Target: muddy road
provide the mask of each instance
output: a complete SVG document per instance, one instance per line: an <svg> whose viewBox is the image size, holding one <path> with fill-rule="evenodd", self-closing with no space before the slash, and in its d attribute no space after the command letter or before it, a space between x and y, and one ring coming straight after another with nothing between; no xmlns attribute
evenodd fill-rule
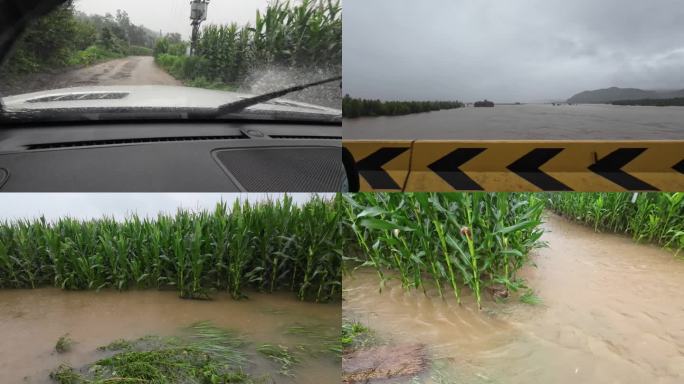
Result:
<svg viewBox="0 0 684 384"><path fill-rule="evenodd" d="M0 93L5 96L36 91L81 86L108 85L184 85L155 64L153 56L131 56L123 58L104 62L91 66L59 73L48 73L31 75L9 84L0 84Z"/></svg>
<svg viewBox="0 0 684 384"><path fill-rule="evenodd" d="M592 229L572 223L552 214L546 218L544 239L549 247L534 251L532 258L537 267L525 267L520 273L542 300L542 304L530 306L513 299L506 303L494 303L487 294L482 312L478 311L472 295L466 297L461 308L452 298L442 301L435 291L406 293L395 280L379 295L377 274L371 271L360 271L344 281L345 293L343 312L345 317L363 322L376 331L380 338L396 344L424 343L433 365L419 380L424 383L632 383L684 383L684 296L681 291L684 280L684 261L676 259L671 253L654 246L635 244L628 236L594 233ZM406 378L395 382L410 382Z"/></svg>

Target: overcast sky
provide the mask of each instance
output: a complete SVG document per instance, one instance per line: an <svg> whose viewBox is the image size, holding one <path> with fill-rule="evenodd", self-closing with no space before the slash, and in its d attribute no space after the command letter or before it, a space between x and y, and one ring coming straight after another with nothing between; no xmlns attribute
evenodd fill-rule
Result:
<svg viewBox="0 0 684 384"><path fill-rule="evenodd" d="M8 193L0 195L0 221L39 217L43 214L49 221L68 216L74 218L84 219L99 218L103 216L112 216L120 219L135 213L141 216L156 217L158 213L175 213L178 208L182 208L194 210L203 209L213 209L216 203L222 200L231 205L236 199L247 200L254 202L270 198L275 199L282 198L283 194L275 193L266 194L260 193L149 193ZM310 200L311 194L303 193L289 194L297 204ZM333 194L320 194L320 196L332 198Z"/></svg>
<svg viewBox="0 0 684 384"><path fill-rule="evenodd" d="M187 39L191 32L190 19L190 0L119 0L115 1L97 0L75 0L76 9L89 14L98 14L103 15L107 13L115 15L118 8L127 11L132 23L139 25L141 24L155 31L162 30L163 33L177 32ZM212 0L208 7L208 19L203 23L226 24L232 22L236 22L241 25L249 22L253 24L257 9L264 10L268 4L268 0Z"/></svg>
<svg viewBox="0 0 684 384"><path fill-rule="evenodd" d="M390 99L442 99L472 101L486 98L499 102L564 100L581 91L615 86L651 89L684 89L684 0L518 0L512 1L490 0L426 0L414 1L378 0L345 0L343 10L343 58L344 92L359 97Z"/></svg>

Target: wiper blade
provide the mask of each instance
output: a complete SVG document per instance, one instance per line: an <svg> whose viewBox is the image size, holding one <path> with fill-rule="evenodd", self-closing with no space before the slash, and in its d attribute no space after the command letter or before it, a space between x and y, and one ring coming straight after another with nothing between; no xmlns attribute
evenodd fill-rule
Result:
<svg viewBox="0 0 684 384"><path fill-rule="evenodd" d="M295 86L272 92L267 93L257 96L251 97L222 105L217 108L216 115L220 116L237 113L247 108L285 95L294 92L320 85L336 81L341 80L343 76L337 76L310 83Z"/></svg>

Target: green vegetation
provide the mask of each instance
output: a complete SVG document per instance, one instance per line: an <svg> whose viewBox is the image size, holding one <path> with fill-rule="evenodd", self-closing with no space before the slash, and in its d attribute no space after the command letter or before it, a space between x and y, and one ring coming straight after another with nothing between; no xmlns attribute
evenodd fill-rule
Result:
<svg viewBox="0 0 684 384"><path fill-rule="evenodd" d="M348 94L344 96L342 105L343 113L343 117L352 118L364 116L393 116L449 109L462 108L464 104L457 101L389 101L371 100L351 98Z"/></svg>
<svg viewBox="0 0 684 384"><path fill-rule="evenodd" d="M684 248L684 193L554 193L549 196L549 206L553 211L570 219L591 225L595 231L605 231L628 234L637 242L644 241L654 243L679 252Z"/></svg>
<svg viewBox="0 0 684 384"><path fill-rule="evenodd" d="M342 347L346 350L357 350L369 346L375 342L375 338L371 330L360 322L343 319L342 324L342 334L341 339Z"/></svg>
<svg viewBox="0 0 684 384"><path fill-rule="evenodd" d="M157 63L175 77L184 81L189 85L209 86L220 89L226 86L235 86L241 83L251 71L274 66L289 68L324 68L339 72L341 68L342 46L342 35L341 8L339 0L304 0L294 3L277 1L268 5L264 13L257 11L255 25L238 26L234 23L222 26L210 25L201 30L195 56L186 56L187 45L178 39L160 39L156 44L154 52Z"/></svg>
<svg viewBox="0 0 684 384"><path fill-rule="evenodd" d="M269 359L279 364L280 368L279 372L286 376L293 376L291 369L299 363L299 359L289 351L288 347L280 345L263 344L257 347L257 351Z"/></svg>
<svg viewBox="0 0 684 384"><path fill-rule="evenodd" d="M15 78L24 74L49 71L70 66L89 65L101 61L125 56L127 54L150 55L155 38L153 32L142 26L132 24L125 11L117 11L116 16L109 14L102 16L95 15L89 16L75 11L73 1L69 1L31 24L15 45L13 53L0 70L0 76L7 81L7 77Z"/></svg>
<svg viewBox="0 0 684 384"><path fill-rule="evenodd" d="M121 383L195 383L199 384L228 383L254 383L258 382L243 371L243 367L247 362L245 354L241 349L245 344L243 340L233 332L216 327L204 321L189 327L187 335L177 338L144 337L136 341L116 341L117 345L127 345L121 352L96 362L89 367L86 374L82 374L67 365L62 365L49 375L60 384L98 384ZM107 346L103 349L113 350Z"/></svg>
<svg viewBox="0 0 684 384"><path fill-rule="evenodd" d="M59 353L69 352L68 351L72 349L71 348L73 344L73 342L68 333L59 338L55 346L55 350Z"/></svg>
<svg viewBox="0 0 684 384"><path fill-rule="evenodd" d="M543 232L540 227L544 202L533 194L489 193L360 193L345 196L348 224L356 237L361 257L348 259L376 269L381 281L380 289L388 278L383 271L392 270L397 272L403 287L427 290L425 284L431 279L442 297L443 287L448 286L460 304L462 284L474 291L479 307L481 300L481 292L484 287L494 284L501 284L513 292L522 286L515 274L528 260L528 254L531 249L541 245L539 240Z"/></svg>
<svg viewBox="0 0 684 384"><path fill-rule="evenodd" d="M542 299L540 298L535 294L533 290L529 289L526 292L521 295L519 299L523 303L530 305L537 305L542 303Z"/></svg>
<svg viewBox="0 0 684 384"><path fill-rule="evenodd" d="M614 105L635 106L658 106L662 107L667 106L684 106L684 97L677 97L679 98L659 99L650 99L630 100L626 100L614 101L610 103Z"/></svg>
<svg viewBox="0 0 684 384"><path fill-rule="evenodd" d="M293 204L292 198L286 196L280 200L253 203L236 201L229 211L225 203L218 204L214 211L189 212L180 210L173 216L161 215L154 219L131 217L119 222L110 218L86 221L65 218L52 223L43 219L0 223L0 288L34 288L49 285L71 290L112 288L122 290L133 288L175 288L183 298L206 298L214 290L228 291L236 300L244 296L243 290L248 288L266 292L285 290L295 292L301 300L326 301L340 299L341 262L345 239L343 231L341 197L330 200L315 196L309 201L300 205Z"/></svg>

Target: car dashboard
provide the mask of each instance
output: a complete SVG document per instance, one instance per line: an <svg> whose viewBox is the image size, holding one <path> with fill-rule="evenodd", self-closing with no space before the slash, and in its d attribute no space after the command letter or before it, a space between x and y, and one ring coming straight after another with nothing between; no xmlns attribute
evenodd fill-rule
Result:
<svg viewBox="0 0 684 384"><path fill-rule="evenodd" d="M6 125L0 128L0 192L68 192L72 191L89 192L158 192L336 192L344 188L346 178L341 155L342 124L245 121L103 122L94 122L67 124Z"/></svg>

